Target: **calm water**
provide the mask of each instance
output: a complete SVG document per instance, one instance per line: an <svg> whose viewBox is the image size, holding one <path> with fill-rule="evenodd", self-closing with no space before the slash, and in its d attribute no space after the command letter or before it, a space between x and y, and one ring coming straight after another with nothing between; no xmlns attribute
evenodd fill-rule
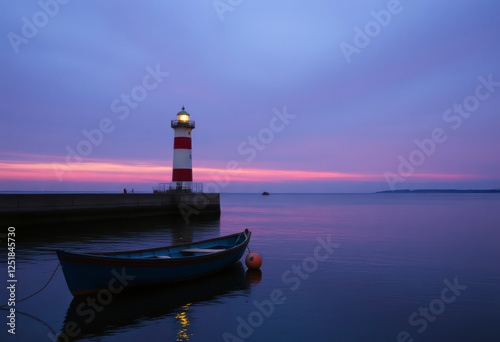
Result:
<svg viewBox="0 0 500 342"><path fill-rule="evenodd" d="M160 219L92 224L91 229L80 233L71 232L69 227L61 227L56 234L41 226L37 234L27 233L17 226L17 297L22 298L43 286L59 262L51 249L64 249L76 251L106 251L144 248L215 237L248 229L253 233L250 249L263 257L262 274L248 273L241 263L222 273L173 286L117 295L90 318L76 313L81 301L73 300L59 269L46 290L19 304L16 309L32 316L17 313L16 337L7 333L3 322L0 334L1 340L48 341L52 328L58 335L66 328L79 333L73 340L86 341L399 341L413 340L418 341L500 341L500 194L274 194L267 196L244 194L222 194L222 215L220 221L197 222L187 225L182 222L168 222ZM7 279L5 262L0 265L0 274ZM1 302L6 302L7 293L2 285Z"/></svg>

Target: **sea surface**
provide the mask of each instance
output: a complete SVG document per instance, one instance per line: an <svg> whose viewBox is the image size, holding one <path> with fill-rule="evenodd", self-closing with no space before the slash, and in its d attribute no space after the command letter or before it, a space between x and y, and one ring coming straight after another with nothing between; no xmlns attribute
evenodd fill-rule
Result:
<svg viewBox="0 0 500 342"><path fill-rule="evenodd" d="M61 269L57 270L51 282L42 292L16 305L16 335L8 334L7 311L1 311L0 341L54 341L57 334L60 341L304 341L500 341L500 194L272 194L268 196L253 194L221 194L221 220L209 221L193 220L188 224L163 218L100 222L75 225L37 227L36 232L28 232L16 226L16 299L21 299L40 289L50 278L58 264L54 249L86 252L132 250L206 239L243 231L246 227L253 233L249 248L263 258L262 272L247 272L243 261L220 273L175 285L115 295L91 313L79 316L77 309L83 300L74 300L67 287ZM5 235L1 235L0 266L1 304L8 301ZM0 227L2 234L7 234L7 227Z"/></svg>

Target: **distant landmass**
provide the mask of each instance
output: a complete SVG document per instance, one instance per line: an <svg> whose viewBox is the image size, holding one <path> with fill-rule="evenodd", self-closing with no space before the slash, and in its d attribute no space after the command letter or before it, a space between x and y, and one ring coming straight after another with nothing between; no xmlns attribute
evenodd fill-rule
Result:
<svg viewBox="0 0 500 342"><path fill-rule="evenodd" d="M411 190L408 189L404 190L393 190L379 191L375 193L500 193L500 189L475 190L473 189L468 190L446 189L421 189Z"/></svg>

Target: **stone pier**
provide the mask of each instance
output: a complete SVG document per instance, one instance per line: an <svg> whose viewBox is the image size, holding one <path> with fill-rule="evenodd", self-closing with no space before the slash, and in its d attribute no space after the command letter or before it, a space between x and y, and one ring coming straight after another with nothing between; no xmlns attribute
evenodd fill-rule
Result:
<svg viewBox="0 0 500 342"><path fill-rule="evenodd" d="M3 225L13 225L21 223L41 223L86 221L119 218L155 216L166 216L177 217L192 220L198 218L220 218L220 194L208 193L159 193L147 194L137 193L117 194L97 193L93 194L85 193L48 193L46 194L0 194L0 220Z"/></svg>

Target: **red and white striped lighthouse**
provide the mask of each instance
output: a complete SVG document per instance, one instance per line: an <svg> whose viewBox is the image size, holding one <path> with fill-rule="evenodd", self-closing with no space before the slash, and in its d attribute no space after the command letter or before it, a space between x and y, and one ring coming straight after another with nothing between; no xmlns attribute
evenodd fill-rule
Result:
<svg viewBox="0 0 500 342"><path fill-rule="evenodd" d="M187 182L191 183L193 179L192 172L192 157L191 153L192 149L191 136L191 132L195 127L195 122L190 120L190 115L186 112L184 106L181 111L177 113L177 119L171 121L171 126L174 130L174 142L173 165L172 181L177 184L177 189L183 188L185 187L190 188L192 184L184 184Z"/></svg>

